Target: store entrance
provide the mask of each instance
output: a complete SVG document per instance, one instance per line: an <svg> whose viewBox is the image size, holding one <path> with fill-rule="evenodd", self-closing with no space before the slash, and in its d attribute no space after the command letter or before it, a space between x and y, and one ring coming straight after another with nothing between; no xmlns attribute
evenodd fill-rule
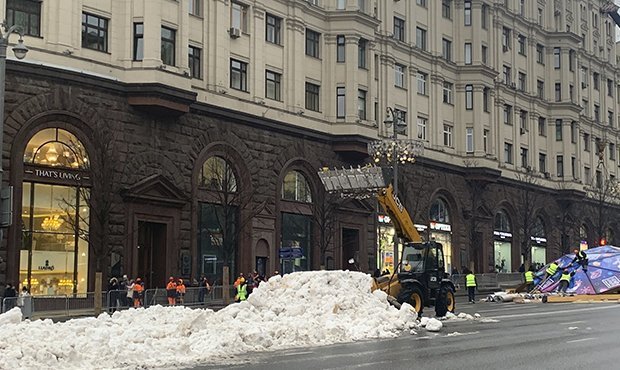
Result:
<svg viewBox="0 0 620 370"><path fill-rule="evenodd" d="M145 285L150 288L157 287L163 287L166 281L166 253L167 225L162 223L139 221L138 226L138 264L136 277L140 277L145 281Z"/></svg>
<svg viewBox="0 0 620 370"><path fill-rule="evenodd" d="M350 270L354 268L350 263L349 265L349 259L358 257L359 247L359 230L355 229L343 228L342 231L342 248L343 252L342 257L342 270ZM356 263L360 264L360 261L356 261Z"/></svg>

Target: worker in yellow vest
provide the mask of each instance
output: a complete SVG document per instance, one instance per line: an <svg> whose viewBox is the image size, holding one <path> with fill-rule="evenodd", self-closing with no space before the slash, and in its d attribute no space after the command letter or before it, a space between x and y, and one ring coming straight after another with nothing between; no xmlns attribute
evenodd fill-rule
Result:
<svg viewBox="0 0 620 370"><path fill-rule="evenodd" d="M468 272L465 278L466 280L466 286L468 293L468 298L470 303L475 303L475 291L477 286L475 274L470 270L468 270Z"/></svg>
<svg viewBox="0 0 620 370"><path fill-rule="evenodd" d="M546 270L546 274L545 279L550 278L548 277L553 277L557 271L559 266L558 265L556 261L555 261L551 263Z"/></svg>
<svg viewBox="0 0 620 370"><path fill-rule="evenodd" d="M571 277L572 278L575 274L575 272L571 272L569 273L568 269L564 269L562 272L559 283L558 288L558 292L564 294L565 294L567 289L570 284Z"/></svg>
<svg viewBox="0 0 620 370"><path fill-rule="evenodd" d="M528 292L534 289L534 273L532 270L532 268L529 269L529 270L524 273L524 277L527 288L526 288Z"/></svg>

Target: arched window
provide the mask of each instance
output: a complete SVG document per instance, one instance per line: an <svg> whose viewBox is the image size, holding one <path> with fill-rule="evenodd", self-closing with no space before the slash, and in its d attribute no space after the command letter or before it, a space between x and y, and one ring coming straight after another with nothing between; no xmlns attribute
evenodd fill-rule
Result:
<svg viewBox="0 0 620 370"><path fill-rule="evenodd" d="M437 198L433 203L430 209L430 220L432 221L449 224L450 222L448 208L445 201L441 198Z"/></svg>
<svg viewBox="0 0 620 370"><path fill-rule="evenodd" d="M285 200L301 202L306 203L312 203L312 197L309 184L306 178L301 172L293 170L294 171L290 171L285 175L282 188L282 199Z"/></svg>
<svg viewBox="0 0 620 370"><path fill-rule="evenodd" d="M229 193L233 193L237 192L237 180L233 170L226 160L224 158L217 156L212 156L205 161L202 167L200 182L200 186L215 191L225 191Z"/></svg>
<svg viewBox="0 0 620 370"><path fill-rule="evenodd" d="M88 160L85 150L81 142L71 133L65 130L58 128L48 128L40 131L31 138L26 147L24 155L24 163L62 168L82 169L86 167Z"/></svg>
<svg viewBox="0 0 620 370"><path fill-rule="evenodd" d="M499 210L501 211L498 211L495 217L495 221L494 230L498 231L511 232L511 228L510 221L505 211L503 210Z"/></svg>
<svg viewBox="0 0 620 370"><path fill-rule="evenodd" d="M533 226L532 231L532 236L539 237L546 237L544 223L541 217L537 217Z"/></svg>

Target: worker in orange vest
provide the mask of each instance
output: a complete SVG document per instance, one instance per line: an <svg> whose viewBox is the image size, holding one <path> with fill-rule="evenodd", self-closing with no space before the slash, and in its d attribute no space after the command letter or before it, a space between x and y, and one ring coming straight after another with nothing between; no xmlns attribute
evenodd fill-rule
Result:
<svg viewBox="0 0 620 370"><path fill-rule="evenodd" d="M142 300L144 289L143 283L141 279L141 278L138 277L134 283L133 292L134 307L138 307L142 306Z"/></svg>
<svg viewBox="0 0 620 370"><path fill-rule="evenodd" d="M167 284L166 289L168 304L172 306L176 304L177 289L177 285L174 278L175 277L169 277L169 281Z"/></svg>
<svg viewBox="0 0 620 370"><path fill-rule="evenodd" d="M184 302L184 297L186 292L186 288L182 279L178 279L178 281L176 287L177 299L177 303L181 304L181 306Z"/></svg>

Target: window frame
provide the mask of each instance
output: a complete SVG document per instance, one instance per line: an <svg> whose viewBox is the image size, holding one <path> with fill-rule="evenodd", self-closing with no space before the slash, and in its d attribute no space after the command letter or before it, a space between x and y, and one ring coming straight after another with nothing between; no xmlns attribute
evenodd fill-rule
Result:
<svg viewBox="0 0 620 370"><path fill-rule="evenodd" d="M315 58L320 59L320 45L321 33L308 28L306 28L305 37L305 55Z"/></svg>
<svg viewBox="0 0 620 370"><path fill-rule="evenodd" d="M6 11L5 18L7 23L7 27L9 28L14 25L21 26L23 34L25 35L37 37L41 37L41 25L42 5L42 1L7 0L5 11ZM16 12L25 14L27 20L26 24L15 24L16 16ZM32 20L34 16L35 20Z"/></svg>
<svg viewBox="0 0 620 370"><path fill-rule="evenodd" d="M336 109L336 118L341 119L347 118L346 117L346 88L343 86L337 86L336 89L336 96L337 100Z"/></svg>
<svg viewBox="0 0 620 370"><path fill-rule="evenodd" d="M395 62L394 67L394 86L401 88L406 88L405 78L406 72L406 68L405 66Z"/></svg>
<svg viewBox="0 0 620 370"><path fill-rule="evenodd" d="M282 45L282 18L267 12L265 20L265 41L272 44L278 45Z"/></svg>
<svg viewBox="0 0 620 370"><path fill-rule="evenodd" d="M405 20L399 17L395 16L393 18L393 38L397 40L398 41L404 42L405 40L405 31L406 33L405 24Z"/></svg>
<svg viewBox="0 0 620 370"><path fill-rule="evenodd" d="M305 108L311 111L320 112L320 85L314 84L310 82L305 82Z"/></svg>
<svg viewBox="0 0 620 370"><path fill-rule="evenodd" d="M277 72L266 69L265 72L265 97L272 100L278 101L282 101L281 92L281 84L282 74ZM274 93L273 96L270 96L269 91L271 85Z"/></svg>
<svg viewBox="0 0 620 370"><path fill-rule="evenodd" d="M82 12L81 35L81 47L87 49L101 52L108 53L109 43L109 19L89 12ZM89 30L93 30L97 31L97 39L95 47L89 46L88 38ZM90 18L97 20L97 26L89 23ZM104 37L100 36L103 31ZM102 21L104 25L100 25Z"/></svg>
<svg viewBox="0 0 620 370"><path fill-rule="evenodd" d="M144 27L143 22L134 22L133 25L133 54L132 52L133 61L142 61L144 57ZM141 32L138 31L138 26L142 27L141 28Z"/></svg>
<svg viewBox="0 0 620 370"><path fill-rule="evenodd" d="M234 58L230 58L229 69L230 67L230 87L235 90L245 92L249 92L248 81L248 63ZM234 78L234 73L237 73L239 76L239 86L234 86L233 82ZM235 67L234 63L238 63L239 67Z"/></svg>
<svg viewBox="0 0 620 370"><path fill-rule="evenodd" d="M188 66L190 73L190 77L197 79L202 79L202 49L191 45L188 45Z"/></svg>
<svg viewBox="0 0 620 370"><path fill-rule="evenodd" d="M346 62L346 39L345 35L337 35L336 38L336 62L338 63L342 63Z"/></svg>
<svg viewBox="0 0 620 370"><path fill-rule="evenodd" d="M472 84L467 84L465 87L465 109L468 110L473 110L474 102L474 89Z"/></svg>
<svg viewBox="0 0 620 370"><path fill-rule="evenodd" d="M161 51L160 56L162 63L167 65L174 66L176 65L176 34L177 30L162 25L160 33L160 41ZM173 46L169 49L172 51L171 62L168 58L164 58L165 45L169 45ZM164 37L164 31L169 31L173 37L170 38Z"/></svg>

